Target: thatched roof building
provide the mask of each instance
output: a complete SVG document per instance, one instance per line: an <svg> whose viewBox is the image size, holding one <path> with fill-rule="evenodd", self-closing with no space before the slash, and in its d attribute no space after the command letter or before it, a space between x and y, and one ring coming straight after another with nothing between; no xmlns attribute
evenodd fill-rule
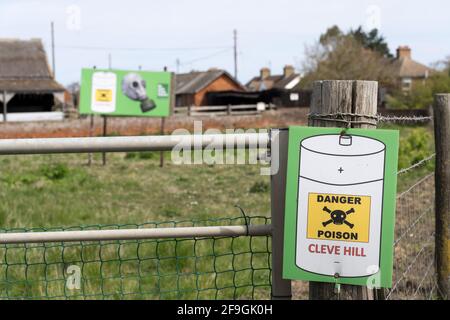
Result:
<svg viewBox="0 0 450 320"><path fill-rule="evenodd" d="M6 98L8 112L22 112L45 111L51 111L56 99L63 101L65 88L54 79L52 71L50 69L43 45L40 39L23 40L15 39L0 39L0 105L3 110L3 105L4 95Z"/></svg>

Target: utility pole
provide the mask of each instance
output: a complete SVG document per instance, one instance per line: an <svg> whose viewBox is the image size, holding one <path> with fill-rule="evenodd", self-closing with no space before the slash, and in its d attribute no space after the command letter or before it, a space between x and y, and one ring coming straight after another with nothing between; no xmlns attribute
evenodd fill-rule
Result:
<svg viewBox="0 0 450 320"><path fill-rule="evenodd" d="M108 69L111 69L112 67L112 60L111 53L109 53L108 56Z"/></svg>
<svg viewBox="0 0 450 320"><path fill-rule="evenodd" d="M235 28L233 31L234 49L234 76L236 80L238 76L237 56L237 31Z"/></svg>
<svg viewBox="0 0 450 320"><path fill-rule="evenodd" d="M51 38L52 56L52 63L53 77L56 78L55 60L55 47L54 30L54 23L52 20L51 25Z"/></svg>
<svg viewBox="0 0 450 320"><path fill-rule="evenodd" d="M180 71L180 60L178 57L176 60L176 73L178 74Z"/></svg>

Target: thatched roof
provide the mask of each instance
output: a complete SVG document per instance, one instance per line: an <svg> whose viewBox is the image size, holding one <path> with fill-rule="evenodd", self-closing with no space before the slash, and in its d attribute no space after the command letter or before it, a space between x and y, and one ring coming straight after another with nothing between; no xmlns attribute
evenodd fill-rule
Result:
<svg viewBox="0 0 450 320"><path fill-rule="evenodd" d="M11 39L0 39L0 90L3 91L28 93L31 92L60 92L65 90L63 86L55 81L49 67L45 51L40 39L25 40Z"/></svg>
<svg viewBox="0 0 450 320"><path fill-rule="evenodd" d="M236 83L236 85L242 89L242 91L245 91L245 88L225 70L212 69L204 72L194 71L189 73L179 74L176 75L176 94L194 94L198 92L223 75L227 77L232 81Z"/></svg>

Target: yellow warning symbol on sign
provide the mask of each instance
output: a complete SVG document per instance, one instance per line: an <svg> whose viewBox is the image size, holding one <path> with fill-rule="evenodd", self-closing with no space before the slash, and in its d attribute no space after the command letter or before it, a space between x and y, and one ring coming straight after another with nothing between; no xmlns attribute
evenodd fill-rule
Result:
<svg viewBox="0 0 450 320"><path fill-rule="evenodd" d="M369 242L369 237L370 209L371 205L371 197L367 196L332 194L309 193L308 200L307 238L323 240L330 240L354 242Z"/></svg>
<svg viewBox="0 0 450 320"><path fill-rule="evenodd" d="M112 90L108 89L97 89L95 92L95 97L96 101L105 102L111 102L112 100Z"/></svg>

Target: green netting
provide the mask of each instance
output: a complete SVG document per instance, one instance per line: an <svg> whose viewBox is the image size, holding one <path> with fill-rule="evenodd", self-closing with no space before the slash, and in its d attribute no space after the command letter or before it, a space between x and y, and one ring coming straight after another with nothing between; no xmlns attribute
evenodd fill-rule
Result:
<svg viewBox="0 0 450 320"><path fill-rule="evenodd" d="M271 290L271 240L269 236L259 237L228 237L146 240L71 242L59 242L39 244L0 245L0 299L263 299L270 298ZM65 228L0 229L0 232L14 232L146 228L228 225L245 225L244 217L208 220L178 221L132 225L101 225ZM256 216L247 218L251 224L270 224L270 218Z"/></svg>

